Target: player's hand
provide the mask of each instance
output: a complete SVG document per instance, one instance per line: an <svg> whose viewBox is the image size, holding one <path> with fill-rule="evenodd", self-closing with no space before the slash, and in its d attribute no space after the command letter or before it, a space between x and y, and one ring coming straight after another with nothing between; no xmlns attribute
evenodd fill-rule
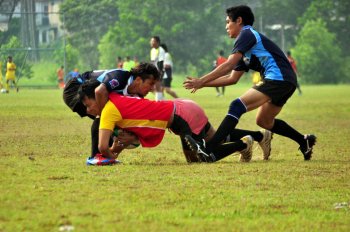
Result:
<svg viewBox="0 0 350 232"><path fill-rule="evenodd" d="M202 83L201 79L197 78L189 77L187 77L185 81L183 83L183 87L186 89L190 89L192 94L193 93L194 93L199 89L203 87L202 84Z"/></svg>
<svg viewBox="0 0 350 232"><path fill-rule="evenodd" d="M119 140L119 144L123 144L125 146L132 144L134 141L138 139L136 135L130 132L124 130L120 130L116 139L117 139L118 142Z"/></svg>

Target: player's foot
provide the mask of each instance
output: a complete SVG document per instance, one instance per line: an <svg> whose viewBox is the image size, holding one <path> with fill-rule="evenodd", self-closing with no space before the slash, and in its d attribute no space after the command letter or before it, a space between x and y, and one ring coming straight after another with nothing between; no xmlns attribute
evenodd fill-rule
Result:
<svg viewBox="0 0 350 232"><path fill-rule="evenodd" d="M259 143L261 150L262 148L263 154L263 158L264 160L268 160L270 156L271 150L271 142L273 135L273 133L271 131L264 129L260 131L263 135L263 138Z"/></svg>
<svg viewBox="0 0 350 232"><path fill-rule="evenodd" d="M86 162L87 165L95 165L99 166L106 165L112 165L118 163L120 163L121 162L115 159L111 159L103 157L101 154L97 154L93 157L89 157Z"/></svg>
<svg viewBox="0 0 350 232"><path fill-rule="evenodd" d="M304 138L306 141L306 145L304 147L300 146L299 149L303 154L304 156L304 160L310 160L312 156L313 151L313 147L316 143L317 138L316 136L311 134L308 134L304 136Z"/></svg>
<svg viewBox="0 0 350 232"><path fill-rule="evenodd" d="M240 161L243 162L249 162L252 158L252 149L254 140L253 140L252 136L248 135L241 138L241 141L247 145L247 147L239 152L241 153L240 157Z"/></svg>
<svg viewBox="0 0 350 232"><path fill-rule="evenodd" d="M203 139L203 143L199 142L192 138L193 137L189 135L185 135L184 138L184 139L189 147L193 152L196 152L200 160L204 162L213 162L211 156L207 154L207 153L205 150L205 142Z"/></svg>
<svg viewBox="0 0 350 232"><path fill-rule="evenodd" d="M17 87L16 90L16 92L19 92L19 87Z"/></svg>

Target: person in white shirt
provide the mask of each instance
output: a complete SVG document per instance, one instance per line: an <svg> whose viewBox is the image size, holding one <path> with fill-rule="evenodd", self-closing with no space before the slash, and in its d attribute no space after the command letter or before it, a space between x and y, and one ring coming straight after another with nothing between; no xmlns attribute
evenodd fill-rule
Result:
<svg viewBox="0 0 350 232"><path fill-rule="evenodd" d="M163 76L163 68L165 53L164 49L161 47L160 46L160 40L159 36L153 36L150 41L151 50L150 53L150 57L151 61L158 69L161 75L161 80ZM160 81L156 83L155 90L155 100L158 101L163 100L164 98L163 90L161 81Z"/></svg>
<svg viewBox="0 0 350 232"><path fill-rule="evenodd" d="M165 50L164 67L164 73L162 83L163 88L167 94L171 95L174 98L178 98L178 96L175 91L174 92L171 88L172 76L172 71L173 65L172 58L169 52L168 51L167 45L163 43L163 44L159 45Z"/></svg>

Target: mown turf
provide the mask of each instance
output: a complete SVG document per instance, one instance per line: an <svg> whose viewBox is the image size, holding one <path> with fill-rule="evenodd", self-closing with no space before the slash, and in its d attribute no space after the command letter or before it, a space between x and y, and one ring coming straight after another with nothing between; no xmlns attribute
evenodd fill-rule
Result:
<svg viewBox="0 0 350 232"><path fill-rule="evenodd" d="M257 146L254 150L253 161L249 163L239 163L237 154L213 164L187 164L181 150L179 138L168 131L161 145L153 149L135 149L126 151L119 157L123 164L104 167L85 166L85 161L90 151L90 119L73 114L63 103L60 90L43 90L23 89L18 93L0 94L0 231L59 231L62 226L73 226L75 231L282 231L350 231L350 129L350 87L346 85L333 86L302 86L304 92L302 96L294 95L278 117L285 120L303 133L315 133L318 137L312 161L304 162L296 143L278 135L274 136L271 160L267 162L261 160L261 152ZM193 99L203 106L213 125L217 127L223 118L231 101L250 87L246 84L228 87L224 97L216 98L214 89L202 89L193 95L176 84L176 90L180 96ZM255 125L255 111L243 116L238 127L256 130L260 129Z"/></svg>

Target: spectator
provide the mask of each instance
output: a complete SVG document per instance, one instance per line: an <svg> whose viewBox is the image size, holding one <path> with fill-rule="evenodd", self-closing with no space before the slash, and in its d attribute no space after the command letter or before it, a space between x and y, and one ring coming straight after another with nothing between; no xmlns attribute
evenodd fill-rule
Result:
<svg viewBox="0 0 350 232"><path fill-rule="evenodd" d="M64 67L63 65L57 70L56 74L57 72L58 83L58 87L61 89L65 88L64 87Z"/></svg>

